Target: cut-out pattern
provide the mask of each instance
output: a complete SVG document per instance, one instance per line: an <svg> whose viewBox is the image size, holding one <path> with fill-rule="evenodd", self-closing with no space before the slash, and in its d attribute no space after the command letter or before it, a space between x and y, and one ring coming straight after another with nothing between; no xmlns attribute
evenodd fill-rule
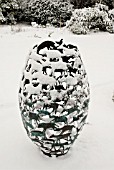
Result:
<svg viewBox="0 0 114 170"><path fill-rule="evenodd" d="M36 143L40 148L42 152L50 157L54 155L59 156L66 154L75 140L78 136L82 128L85 123L87 116L89 100L89 93L90 95L89 85L86 72L77 47L71 44L64 44L62 39L61 42L45 41L39 45L36 45L32 50L28 57L25 68L23 72L22 79L20 84L19 95L19 104L22 118L24 126L30 139Z"/></svg>

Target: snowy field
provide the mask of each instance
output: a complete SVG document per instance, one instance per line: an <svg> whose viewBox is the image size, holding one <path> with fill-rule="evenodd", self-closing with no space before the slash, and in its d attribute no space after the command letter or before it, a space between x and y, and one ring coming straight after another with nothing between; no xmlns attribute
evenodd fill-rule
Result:
<svg viewBox="0 0 114 170"><path fill-rule="evenodd" d="M114 170L114 104L112 100L112 96L114 89L114 35L107 33L92 33L88 35L74 35L64 28L60 29L48 28L35 28L24 26L18 26L14 27L8 26L2 26L0 29L0 170L59 170L57 169L66 170ZM27 136L23 126L18 105L18 90L19 84L21 77L21 72L24 66L29 49L40 41L45 38L49 38L50 34L52 39L60 40L63 37L65 42L70 42L77 45L80 51L89 79L91 90L91 99L87 121L88 123L83 129L68 155L58 158L50 158L43 156L37 148L30 140Z"/></svg>

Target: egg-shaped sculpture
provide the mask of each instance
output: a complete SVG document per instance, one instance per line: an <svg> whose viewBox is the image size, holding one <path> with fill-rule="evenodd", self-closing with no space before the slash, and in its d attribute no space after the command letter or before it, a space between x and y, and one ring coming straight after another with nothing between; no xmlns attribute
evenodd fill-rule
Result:
<svg viewBox="0 0 114 170"><path fill-rule="evenodd" d="M19 92L19 105L24 126L29 137L35 144L39 146L42 152L46 155L50 157L54 155L58 157L67 153L74 142L77 138L85 123L87 116L88 112L88 108L90 96L90 90L87 75L77 46L70 44L65 44L62 38L60 41L52 41L48 40L44 41L39 44L34 46L29 54L25 64L25 68L23 69L22 78L20 83Z"/></svg>

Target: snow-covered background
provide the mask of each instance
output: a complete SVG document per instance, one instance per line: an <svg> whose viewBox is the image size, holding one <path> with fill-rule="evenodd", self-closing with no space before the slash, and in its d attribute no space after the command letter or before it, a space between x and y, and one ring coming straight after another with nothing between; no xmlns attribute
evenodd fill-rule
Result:
<svg viewBox="0 0 114 170"><path fill-rule="evenodd" d="M112 100L112 97L114 89L114 34L105 33L101 32L97 33L93 33L86 35L74 35L64 28L35 28L23 26L17 26L9 27L11 26L1 26L0 29L0 170L46 170L59 170L57 169L66 170L75 170L73 169L82 170L114 170L114 104ZM82 59L84 63L89 79L91 91L91 99L87 121L88 123L83 129L71 150L67 155L59 158L49 158L42 155L39 150L30 140L27 136L22 123L20 112L18 106L18 90L19 84L21 77L21 73L24 66L29 49L40 41L45 38L49 39L48 35L51 34L51 38L59 40L63 37L65 42L70 42L77 45L80 51Z"/></svg>

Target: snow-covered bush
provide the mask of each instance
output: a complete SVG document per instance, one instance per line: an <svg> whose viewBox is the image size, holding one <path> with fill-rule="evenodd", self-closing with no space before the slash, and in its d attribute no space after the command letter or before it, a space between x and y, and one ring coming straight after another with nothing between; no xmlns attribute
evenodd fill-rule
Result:
<svg viewBox="0 0 114 170"><path fill-rule="evenodd" d="M108 11L109 10L108 6L104 5L105 4L96 3L94 7L99 9L101 11Z"/></svg>
<svg viewBox="0 0 114 170"><path fill-rule="evenodd" d="M30 22L35 22L39 24L46 25L48 23L49 23L55 26L64 26L67 20L69 20L72 14L72 6L66 1L68 0L59 0L61 1L53 0L54 1L48 0L30 0L24 10L24 13L23 13L25 21Z"/></svg>
<svg viewBox="0 0 114 170"><path fill-rule="evenodd" d="M109 9L109 14L111 19L114 21L114 9L110 10Z"/></svg>
<svg viewBox="0 0 114 170"><path fill-rule="evenodd" d="M2 13L2 9L0 7L0 23L6 22L5 21L5 19Z"/></svg>
<svg viewBox="0 0 114 170"><path fill-rule="evenodd" d="M113 9L114 7L114 0L102 0L102 3L108 6L110 8L108 9Z"/></svg>
<svg viewBox="0 0 114 170"><path fill-rule="evenodd" d="M12 23L10 24L15 24L16 23L16 19L15 14L16 16L16 12L18 9L18 5L16 0L0 0L0 9L1 7L0 14L0 20L3 20L4 23L4 20L7 24Z"/></svg>
<svg viewBox="0 0 114 170"><path fill-rule="evenodd" d="M73 16L71 17L70 21L67 22L67 26L73 33L78 34L86 34L92 29L98 29L103 31L107 31L111 33L113 33L114 32L113 27L113 23L109 16L108 9L108 7L104 5L100 4L96 4L93 8L89 7L90 8L77 9L73 12Z"/></svg>
<svg viewBox="0 0 114 170"><path fill-rule="evenodd" d="M85 0L87 1L81 0L70 0L71 4L73 4L73 5L75 9L80 8L88 7L89 5L89 7L95 4L97 0Z"/></svg>
<svg viewBox="0 0 114 170"><path fill-rule="evenodd" d="M111 9L114 8L114 0L85 0L87 1L81 0L70 0L71 4L73 4L74 8L77 9L78 8L91 7L94 5L96 4L94 3L99 3L99 2L103 4L108 6L110 10Z"/></svg>

